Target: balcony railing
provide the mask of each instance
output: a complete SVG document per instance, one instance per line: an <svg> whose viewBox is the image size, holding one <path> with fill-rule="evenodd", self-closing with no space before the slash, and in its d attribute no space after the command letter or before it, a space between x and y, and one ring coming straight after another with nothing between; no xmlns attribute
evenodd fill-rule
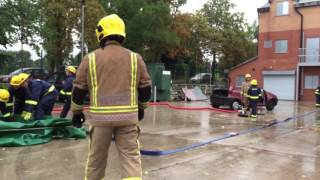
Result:
<svg viewBox="0 0 320 180"><path fill-rule="evenodd" d="M320 49L318 48L319 49L314 49L300 48L299 51L299 56L298 54L299 59L299 63L306 63L310 64L315 63L320 63Z"/></svg>
<svg viewBox="0 0 320 180"><path fill-rule="evenodd" d="M306 7L315 6L319 6L320 4L320 0L296 0L295 4L293 5L296 7Z"/></svg>

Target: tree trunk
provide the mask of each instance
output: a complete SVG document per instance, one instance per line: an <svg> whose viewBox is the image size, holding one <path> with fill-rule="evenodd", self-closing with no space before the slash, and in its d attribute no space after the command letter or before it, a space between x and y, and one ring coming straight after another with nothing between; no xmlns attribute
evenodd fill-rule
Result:
<svg viewBox="0 0 320 180"><path fill-rule="evenodd" d="M213 85L215 81L215 76L216 62L216 52L213 52L213 60L211 66L211 71L212 79L211 80L213 81L211 81Z"/></svg>

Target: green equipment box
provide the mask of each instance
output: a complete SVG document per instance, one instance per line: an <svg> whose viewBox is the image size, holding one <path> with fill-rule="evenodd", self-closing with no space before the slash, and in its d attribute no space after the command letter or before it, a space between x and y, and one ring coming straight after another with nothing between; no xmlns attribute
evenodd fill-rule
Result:
<svg viewBox="0 0 320 180"><path fill-rule="evenodd" d="M166 101L170 100L171 88L171 82L172 84L171 77L171 71L166 71L163 63L150 63L148 64L147 65L148 71L150 75L152 82L152 92L151 101L154 101L155 93L155 87L156 89L156 101Z"/></svg>

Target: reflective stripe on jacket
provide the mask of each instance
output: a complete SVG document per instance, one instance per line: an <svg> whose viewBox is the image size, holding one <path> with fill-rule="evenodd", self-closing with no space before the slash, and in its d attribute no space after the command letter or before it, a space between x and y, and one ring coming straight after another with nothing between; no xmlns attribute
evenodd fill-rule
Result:
<svg viewBox="0 0 320 180"><path fill-rule="evenodd" d="M262 97L261 89L257 87L252 87L252 85L249 89L247 95L248 93L248 98L251 100L257 100L261 97Z"/></svg>
<svg viewBox="0 0 320 180"><path fill-rule="evenodd" d="M76 77L73 86L83 90L88 90L90 94L90 106L88 116L89 123L94 126L117 126L137 124L138 122L138 105L137 88L142 87L151 86L151 81L146 66L141 56L123 47L119 43L111 41L113 42L108 42L106 47L98 49L86 55L78 68ZM72 102L71 108L73 112L81 110L82 106Z"/></svg>
<svg viewBox="0 0 320 180"><path fill-rule="evenodd" d="M56 91L54 86L44 81L40 80L30 80L28 82L28 86L26 87L27 88L21 87L21 89L24 89L25 97L25 105L24 110L29 112L33 112L33 111L38 104L41 98L47 95L52 92Z"/></svg>
<svg viewBox="0 0 320 180"><path fill-rule="evenodd" d="M67 96L71 96L72 94L73 82L75 79L75 75L68 75L63 84L63 87L61 91L60 90L60 94Z"/></svg>
<svg viewBox="0 0 320 180"><path fill-rule="evenodd" d="M90 112L95 113L121 113L132 112L136 112L138 111L137 100L137 87L136 83L137 69L137 56L135 53L131 53L130 56L131 71L130 96L130 102L120 105L105 105L98 103L98 88L99 90L96 68L97 70L96 63L95 55L96 54L93 53L89 54L89 66L90 76L91 86L92 88L90 97L91 97L92 102L90 106Z"/></svg>
<svg viewBox="0 0 320 180"><path fill-rule="evenodd" d="M318 87L315 91L316 96L317 95L320 95L320 87Z"/></svg>

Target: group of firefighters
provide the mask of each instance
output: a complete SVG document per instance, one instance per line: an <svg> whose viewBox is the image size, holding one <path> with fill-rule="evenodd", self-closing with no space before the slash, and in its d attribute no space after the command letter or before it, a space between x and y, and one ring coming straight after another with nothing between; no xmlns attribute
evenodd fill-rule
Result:
<svg viewBox="0 0 320 180"><path fill-rule="evenodd" d="M29 74L22 73L12 77L10 81L10 85L8 89L0 89L0 110L5 121L14 121L14 115L19 115L25 120L30 120L33 115L33 119L38 120L44 119L46 116L50 116L54 106L58 93L54 86L43 80L39 80L31 79ZM66 117L71 105L71 98L73 82L75 78L76 68L72 66L68 66L66 69L66 78L63 84L62 90L60 91L61 95L65 96L65 103L62 111L59 117Z"/></svg>
<svg viewBox="0 0 320 180"><path fill-rule="evenodd" d="M244 81L241 87L241 93L240 91L242 101L244 106L243 107L239 112L239 116L248 116L247 112L251 110L250 117L252 121L256 121L257 117L257 104L263 100L263 91L258 87L258 83L256 79L250 79L252 78L251 74L246 74L245 77L245 83ZM318 87L315 91L316 102L315 106L320 109L320 86L318 86Z"/></svg>
<svg viewBox="0 0 320 180"><path fill-rule="evenodd" d="M256 79L251 79L252 77L250 74L246 74L245 77L245 83L244 81L241 87L241 93L240 91L242 101L244 105L242 109L240 110L239 115L240 116L247 116L247 112L251 109L251 112L250 117L252 121L256 121L257 117L257 107L258 103L262 100L263 96L262 91L258 86L258 83Z"/></svg>

